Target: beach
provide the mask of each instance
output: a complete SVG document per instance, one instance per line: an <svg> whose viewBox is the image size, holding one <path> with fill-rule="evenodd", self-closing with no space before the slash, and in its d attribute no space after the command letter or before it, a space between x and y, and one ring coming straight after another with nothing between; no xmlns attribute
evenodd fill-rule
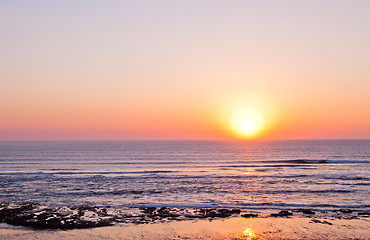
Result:
<svg viewBox="0 0 370 240"><path fill-rule="evenodd" d="M251 212L247 210L233 209L220 209L214 208L210 209L198 208L181 209L164 207L158 208L153 207L137 208L104 208L83 206L77 207L47 207L27 203L29 204L15 204L3 205L0 210L1 223L0 228L0 239L108 239L226 239L369 239L370 225L370 212L354 211L350 209L343 209L327 212L315 211L311 209L302 209L274 211Z"/></svg>
<svg viewBox="0 0 370 240"><path fill-rule="evenodd" d="M46 239L50 240L63 239L77 239L81 240L88 239L150 239L156 240L163 239L267 239L369 239L369 234L370 228L369 219L315 219L321 222L312 222L312 218L303 218L299 217L289 218L253 218L231 217L233 218L210 220L174 221L145 224L128 224L120 226L104 227L89 229L57 230L40 230L12 228L2 226L0 230L0 239ZM326 221L331 223L331 225L323 223Z"/></svg>

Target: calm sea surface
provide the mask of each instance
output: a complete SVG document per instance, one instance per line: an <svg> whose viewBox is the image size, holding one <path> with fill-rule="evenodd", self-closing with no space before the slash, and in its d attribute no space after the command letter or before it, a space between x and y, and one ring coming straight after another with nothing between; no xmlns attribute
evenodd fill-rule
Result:
<svg viewBox="0 0 370 240"><path fill-rule="evenodd" d="M0 142L0 203L19 202L31 202L55 205L79 205L84 204L102 206L134 206L223 207L261 209L312 208L320 210L343 208L343 207L361 209L370 207L370 140L340 140L334 141L252 141L226 142L200 141L132 141L48 142Z"/></svg>

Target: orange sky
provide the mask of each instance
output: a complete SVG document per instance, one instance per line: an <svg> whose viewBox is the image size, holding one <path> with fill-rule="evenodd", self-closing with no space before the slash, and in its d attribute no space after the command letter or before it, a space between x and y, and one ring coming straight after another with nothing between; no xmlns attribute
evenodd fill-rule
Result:
<svg viewBox="0 0 370 240"><path fill-rule="evenodd" d="M366 1L157 1L94 3L84 1L52 3L44 2L25 2L21 4L10 1L0 3L0 27L2 34L0 41L0 140L137 139L229 139L240 138L230 125L230 120L235 112L241 109L253 109L264 116L265 129L252 137L266 139L325 139L370 138L370 33L368 29L370 3Z"/></svg>

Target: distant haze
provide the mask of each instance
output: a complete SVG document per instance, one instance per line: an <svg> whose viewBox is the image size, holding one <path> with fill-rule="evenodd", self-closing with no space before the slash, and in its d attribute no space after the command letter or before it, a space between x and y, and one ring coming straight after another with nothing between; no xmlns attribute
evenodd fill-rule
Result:
<svg viewBox="0 0 370 240"><path fill-rule="evenodd" d="M342 1L338 0L316 1L160 1L0 1L0 140L135 139L232 139L236 137L230 126L230 117L240 109L252 109L263 116L266 127L255 138L266 139L350 139L370 138L370 1Z"/></svg>

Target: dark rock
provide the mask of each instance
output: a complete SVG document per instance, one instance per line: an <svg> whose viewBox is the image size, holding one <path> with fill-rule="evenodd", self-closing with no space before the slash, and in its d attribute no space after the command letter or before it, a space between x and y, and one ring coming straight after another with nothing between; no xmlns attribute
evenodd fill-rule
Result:
<svg viewBox="0 0 370 240"><path fill-rule="evenodd" d="M278 213L276 214L270 214L270 216L275 217L286 217L294 214L286 210L283 210Z"/></svg>
<svg viewBox="0 0 370 240"><path fill-rule="evenodd" d="M323 221L321 221L317 219L313 219L309 222L318 223L330 225L334 225L332 223L325 220Z"/></svg>
<svg viewBox="0 0 370 240"><path fill-rule="evenodd" d="M209 213L209 217L222 217L222 218L231 216L233 214L232 210L224 209L219 209L215 212L211 211L213 212L209 212L213 214L212 215L210 214Z"/></svg>
<svg viewBox="0 0 370 240"><path fill-rule="evenodd" d="M370 216L370 212L358 212L358 215L364 216L365 215Z"/></svg>
<svg viewBox="0 0 370 240"><path fill-rule="evenodd" d="M151 213L155 211L156 209L156 207L144 207L140 209L145 213Z"/></svg>
<svg viewBox="0 0 370 240"><path fill-rule="evenodd" d="M324 220L323 222L322 220L322 224L333 225L332 223Z"/></svg>
<svg viewBox="0 0 370 240"><path fill-rule="evenodd" d="M170 208L164 207L163 207L158 210L158 216L162 217L163 218L173 217L177 217L181 215L177 214L175 210Z"/></svg>
<svg viewBox="0 0 370 240"><path fill-rule="evenodd" d="M241 213L241 210L239 209L233 209L231 210L233 214L237 214Z"/></svg>
<svg viewBox="0 0 370 240"><path fill-rule="evenodd" d="M229 217L237 212L240 212L237 210L238 211L226 209L219 209L211 208L209 209L199 209L195 212L198 212L192 215L186 214L185 213L185 217L194 218L224 218Z"/></svg>
<svg viewBox="0 0 370 240"><path fill-rule="evenodd" d="M12 204L5 206L0 210L0 221L3 222L14 225L26 226L41 229L64 229L85 228L89 228L103 226L108 226L112 225L112 219L104 219L99 218L90 220L83 220L79 217L84 216L86 211L91 211L95 212L97 208L93 208L86 206L71 208L70 209L78 210L78 214L72 215L68 215L68 213L62 213L58 212L61 208L45 208L41 210L37 208L37 205L29 204Z"/></svg>
<svg viewBox="0 0 370 240"><path fill-rule="evenodd" d="M309 209L298 209L298 212L302 212L303 214L307 214L314 215L315 213L315 212Z"/></svg>
<svg viewBox="0 0 370 240"><path fill-rule="evenodd" d="M39 205L28 203L20 204L0 204L0 222L4 222L10 224L15 225L32 227L36 229L66 229L89 228L108 226L119 223L133 223L142 224L165 220L165 219L174 220L201 219L204 218L225 218L241 212L239 209L219 209L215 208L187 209L181 209L165 207L158 208L154 207L145 207L137 209L117 209L109 208L109 212L106 208L83 206L59 207L40 207ZM254 217L259 216L256 214L244 214L244 217Z"/></svg>
<svg viewBox="0 0 370 240"><path fill-rule="evenodd" d="M254 217L258 217L258 214L248 213L244 214L241 214L241 217L248 218Z"/></svg>
<svg viewBox="0 0 370 240"><path fill-rule="evenodd" d="M318 223L323 223L319 220L317 219L313 219L309 222Z"/></svg>
<svg viewBox="0 0 370 240"><path fill-rule="evenodd" d="M350 209L340 209L339 211L343 213L352 213L352 210Z"/></svg>
<svg viewBox="0 0 370 240"><path fill-rule="evenodd" d="M198 209L198 212L203 214L206 215L207 213L217 211L217 209L215 208L200 208L202 209Z"/></svg>
<svg viewBox="0 0 370 240"><path fill-rule="evenodd" d="M99 215L100 216L108 216L107 209L103 208L99 209L96 209L96 211Z"/></svg>

